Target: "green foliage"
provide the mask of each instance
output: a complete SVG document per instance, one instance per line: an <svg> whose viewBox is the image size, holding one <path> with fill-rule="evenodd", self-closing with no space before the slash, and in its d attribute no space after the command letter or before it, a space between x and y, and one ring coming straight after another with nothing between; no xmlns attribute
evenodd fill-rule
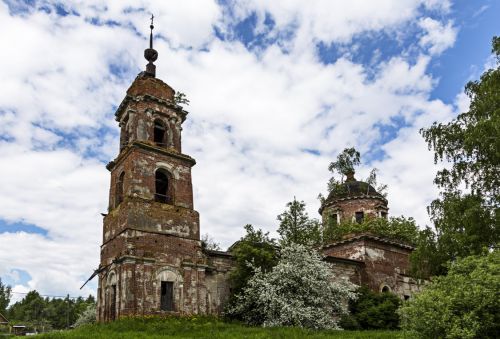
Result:
<svg viewBox="0 0 500 339"><path fill-rule="evenodd" d="M0 278L0 313L5 314L6 309L10 302L11 296L11 288L9 285L5 285Z"/></svg>
<svg viewBox="0 0 500 339"><path fill-rule="evenodd" d="M95 299L92 295L85 299L80 297L76 299L72 299L68 297L63 299L57 298L50 299L44 298L36 291L30 291L22 300L15 303L9 307L8 314L11 321L18 322L29 325L34 329L40 330L42 328L46 329L51 328L58 329L67 328L75 323L80 314L86 309L89 304L95 303Z"/></svg>
<svg viewBox="0 0 500 339"><path fill-rule="evenodd" d="M344 183L344 176L350 174L354 174L356 165L357 167L360 163L360 153L354 148L346 148L337 156L337 160L330 163L328 168L332 175L327 184L328 194L332 194L339 197L346 196L349 194L348 188ZM377 169L375 168L370 171L369 177L366 179L366 183L362 183L361 192L366 191L367 195L369 191L370 185L380 194L386 198L387 185L383 184L377 184ZM326 199L321 193L317 196L323 206ZM340 175L340 179L337 179L336 175Z"/></svg>
<svg viewBox="0 0 500 339"><path fill-rule="evenodd" d="M388 188L387 184L378 184L377 179L377 175L378 169L374 168L370 171L368 178L364 181L368 184L366 188L370 187L368 185L370 185L374 187L376 191L384 197L386 198L387 196L387 188ZM368 193L369 192L365 193L368 194Z"/></svg>
<svg viewBox="0 0 500 339"><path fill-rule="evenodd" d="M255 230L252 225L245 225L246 235L239 240L230 250L234 257L235 261L235 268L231 271L230 280L233 294L237 294L246 286L247 282L254 273L254 267L258 267L265 272L269 271L277 262L277 245L274 239L269 238L269 233L264 233L261 229Z"/></svg>
<svg viewBox="0 0 500 339"><path fill-rule="evenodd" d="M278 231L281 238L279 242L283 245L287 245L292 243L301 244L309 246L315 245L321 243L321 226L319 220L309 218L308 214L305 209L305 205L304 201L296 201L295 196L293 201L287 203L287 209L276 218L280 223Z"/></svg>
<svg viewBox="0 0 500 339"><path fill-rule="evenodd" d="M78 327L89 324L92 324L96 322L97 309L96 308L96 303L90 303L92 304L88 304L87 308L80 314L74 325L76 327Z"/></svg>
<svg viewBox="0 0 500 339"><path fill-rule="evenodd" d="M345 148L337 157L337 161L331 162L328 168L332 173L336 172L342 175L346 175L349 173L354 173L354 167L360 165L360 153L353 147L349 148Z"/></svg>
<svg viewBox="0 0 500 339"><path fill-rule="evenodd" d="M406 218L402 216L400 217L392 217L388 219L380 218L365 218L362 223L350 222L346 222L339 224L332 220L328 222L325 227L323 236L325 244L330 242L339 240L349 234L354 234L369 233L402 242L412 245L416 244L419 238L419 229L413 218Z"/></svg>
<svg viewBox="0 0 500 339"><path fill-rule="evenodd" d="M389 292L383 293L377 293L372 291L366 287L362 287L357 290L358 298L349 302L349 310L350 314L341 318L340 326L345 329L399 329L399 317L397 311L401 304L401 300L394 294Z"/></svg>
<svg viewBox="0 0 500 339"><path fill-rule="evenodd" d="M473 193L485 196L490 203L497 205L500 201L500 91L500 48L499 37L494 37L493 42L493 52L497 57L497 67L486 71L479 80L469 82L465 87L465 92L471 100L469 111L459 114L455 119L448 123L434 123L430 128L420 130L429 146L434 149L436 162L445 159L453 163L451 169L444 169L438 172L434 182L439 186L447 191L454 191L463 183L470 187Z"/></svg>
<svg viewBox="0 0 500 339"><path fill-rule="evenodd" d="M421 293L417 294L413 299L403 305L400 311L401 315L402 327L414 337L425 338L497 338L500 331L500 305L498 295L500 288L500 252L496 251L485 255L473 256L458 260L451 265L446 276L437 277L430 282Z"/></svg>
<svg viewBox="0 0 500 339"><path fill-rule="evenodd" d="M312 338L376 339L389 338L394 339L403 338L402 332L390 331L347 331L329 330L317 331L294 327L275 327L271 328L251 327L235 322L224 322L217 318L211 317L177 317L173 316L165 317L125 318L109 323L101 323L90 325L85 325L69 331L52 332L38 337L43 338L105 338L109 339L136 338L207 338L211 339L228 338L252 338L256 339L279 338L295 339Z"/></svg>
<svg viewBox="0 0 500 339"><path fill-rule="evenodd" d="M203 249L210 250L221 251L221 249L220 244L215 241L214 239L207 234L204 234L201 238L201 244Z"/></svg>
<svg viewBox="0 0 500 339"><path fill-rule="evenodd" d="M190 101L187 98L186 94L182 93L184 92L177 91L175 94L174 99L174 103L178 105L189 105Z"/></svg>
<svg viewBox="0 0 500 339"><path fill-rule="evenodd" d="M355 298L355 286L347 280L334 281L334 277L330 267L317 252L302 245L293 243L290 245L282 248L280 253L281 257L277 265L268 272L264 272L257 268L255 274L248 282L242 293L236 296L236 301L232 307L228 308L228 314L235 313L242 316L243 321L251 325L261 325L265 327L284 326L296 326L317 329L338 328L335 316L339 316L347 312L346 301Z"/></svg>
<svg viewBox="0 0 500 339"><path fill-rule="evenodd" d="M437 172L435 183L443 190L439 198L433 201L429 207L429 213L435 225L436 237L428 235L420 239L419 247L412 257L412 270L421 274L446 274L446 262L457 258L480 253L484 247L492 249L500 242L500 92L500 39L496 36L493 40L493 51L497 58L497 67L484 72L478 81L470 81L464 89L471 100L469 111L460 114L449 123L435 123L429 128L420 130L429 146L435 153L435 162L446 160L452 163L451 168L445 168ZM460 191L463 184L468 190L465 194Z"/></svg>
<svg viewBox="0 0 500 339"><path fill-rule="evenodd" d="M420 231L417 239L416 248L410 255L411 271L412 276L425 279L431 276L445 274L447 270L446 264L447 258L443 253L438 250L437 236L433 230L428 227Z"/></svg>

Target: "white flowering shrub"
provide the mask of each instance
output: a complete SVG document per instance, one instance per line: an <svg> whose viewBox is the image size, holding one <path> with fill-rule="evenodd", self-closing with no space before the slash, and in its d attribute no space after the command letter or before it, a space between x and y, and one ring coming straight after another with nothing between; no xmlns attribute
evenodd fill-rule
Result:
<svg viewBox="0 0 500 339"><path fill-rule="evenodd" d="M298 244L292 244L280 250L280 259L278 263L271 271L264 273L258 269L240 294L236 296L236 303L228 311L229 316L233 313L243 315L243 320L252 325L275 326L296 326L317 329L329 329L338 328L337 319L342 315L347 313L348 300L356 298L354 290L358 287L346 280L333 282L333 274L328 263L324 262L317 252Z"/></svg>
<svg viewBox="0 0 500 339"><path fill-rule="evenodd" d="M74 325L76 327L83 326L81 325L91 324L96 322L96 316L97 312L96 305L95 303L92 303L82 312L76 321Z"/></svg>

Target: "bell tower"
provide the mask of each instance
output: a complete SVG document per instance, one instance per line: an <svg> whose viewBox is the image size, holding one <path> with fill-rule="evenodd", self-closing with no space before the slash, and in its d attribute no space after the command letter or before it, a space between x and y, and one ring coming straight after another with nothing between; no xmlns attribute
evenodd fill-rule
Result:
<svg viewBox="0 0 500 339"><path fill-rule="evenodd" d="M182 123L186 120L187 112L175 102L175 91L167 84L156 77L156 66L152 63L158 59L158 52L153 49L153 21L152 17L149 48L143 53L148 62L145 72L141 72L132 83L115 114L120 127L120 147L118 156L106 166L111 174L108 214L104 215L98 293L98 321L111 321L120 316L152 314L167 312L186 314L207 313L206 302L205 270L207 258L201 249L198 212L194 210L191 169L195 164L195 159L182 153L181 142Z"/></svg>

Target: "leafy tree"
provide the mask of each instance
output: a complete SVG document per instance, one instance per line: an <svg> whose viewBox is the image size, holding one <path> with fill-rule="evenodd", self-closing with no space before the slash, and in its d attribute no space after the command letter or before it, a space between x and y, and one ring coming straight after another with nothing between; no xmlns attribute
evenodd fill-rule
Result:
<svg viewBox="0 0 500 339"><path fill-rule="evenodd" d="M44 298L36 291L30 291L23 299L13 304L9 309L9 317L14 321L18 321L31 326L35 330L39 330L43 328L46 330L51 328L58 329L67 328L75 323L80 314L86 309L89 304L95 303L95 298L91 295L86 299L80 297L74 300L68 296L64 299L58 298Z"/></svg>
<svg viewBox="0 0 500 339"><path fill-rule="evenodd" d="M328 194L333 193L338 196L341 196L348 193L345 184L344 186L345 176L355 173L355 167L360 164L360 153L353 147L349 148L345 148L337 157L336 161L330 163L328 168L332 175L328 182L327 186ZM374 187L376 191L385 197L386 195L387 185L381 184L377 185L377 169L375 168L370 171L369 177L366 180L366 185L367 195L370 185ZM325 198L320 192L318 198L322 205L325 201Z"/></svg>
<svg viewBox="0 0 500 339"><path fill-rule="evenodd" d="M359 329L390 329L394 330L399 328L399 316L397 311L402 302L395 294L388 292L378 293L374 292L368 288L363 286L357 290L358 298L349 302L349 310L350 314L342 317L340 324L344 329L356 330Z"/></svg>
<svg viewBox="0 0 500 339"><path fill-rule="evenodd" d="M245 287L248 281L254 275L254 266L265 272L269 271L277 262L277 245L274 239L270 238L268 232L264 233L261 229L254 229L253 225L248 224L244 227L247 234L243 237L229 249L235 260L235 266L231 273L230 278L233 293L237 294Z"/></svg>
<svg viewBox="0 0 500 339"><path fill-rule="evenodd" d="M313 245L321 243L321 229L320 222L316 219L310 219L305 209L306 204L302 201L296 201L295 196L293 201L287 203L287 209L276 218L280 223L278 230L278 232L281 238L280 240L283 245L293 243L307 245Z"/></svg>
<svg viewBox="0 0 500 339"><path fill-rule="evenodd" d="M411 245L415 245L418 241L420 231L413 218L406 218L402 216L400 217L392 217L388 219L382 218L366 218L361 223L353 222L344 222L339 224L328 222L324 231L324 242L327 243L333 241L341 240L345 236L349 234L354 234L369 233L410 244Z"/></svg>
<svg viewBox="0 0 500 339"><path fill-rule="evenodd" d="M422 247L412 256L413 270L417 272L446 273L446 262L457 258L481 253L483 247L494 248L500 241L500 89L500 37L493 37L493 51L498 59L496 67L485 72L478 81L470 81L464 89L471 101L469 111L460 114L449 123L435 123L427 129L422 129L421 133L431 149L435 151L435 162L446 160L451 162L451 168L444 168L438 172L434 181L442 191L439 198L433 201L429 207L429 213L436 229L436 238L428 237L429 243L420 242ZM432 261L427 260L422 253L433 247L439 254L434 256ZM467 190L464 194L460 189L465 186ZM429 268L429 263L437 266Z"/></svg>
<svg viewBox="0 0 500 339"><path fill-rule="evenodd" d="M415 250L410 254L411 274L416 278L427 278L431 276L446 274L447 269L446 265L447 257L438 249L437 236L435 232L428 226L426 228L420 231L417 240Z"/></svg>
<svg viewBox="0 0 500 339"><path fill-rule="evenodd" d="M201 244L203 249L210 250L220 251L221 249L220 244L218 243L211 237L207 234L204 234L201 239Z"/></svg>
<svg viewBox="0 0 500 339"><path fill-rule="evenodd" d="M403 330L409 331L412 337L427 338L497 338L500 331L500 305L498 295L500 288L500 253L496 251L485 255L471 256L451 262L447 276L438 276L430 282L422 292L418 294L411 300L403 305L400 311Z"/></svg>
<svg viewBox="0 0 500 339"><path fill-rule="evenodd" d="M11 296L11 288L9 285L5 285L0 278L0 313L5 314L6 309L10 302Z"/></svg>
<svg viewBox="0 0 500 339"><path fill-rule="evenodd" d="M451 169L446 168L439 171L434 182L440 187L448 191L454 191L463 183L470 187L474 194L485 196L489 202L498 205L500 197L500 81L500 37L493 37L493 51L497 58L497 67L486 71L477 81L470 81L465 87L465 92L471 100L469 111L460 114L449 123L434 123L430 128L420 130L430 148L434 149L436 162L444 159L453 163Z"/></svg>
<svg viewBox="0 0 500 339"><path fill-rule="evenodd" d="M337 157L337 160L330 163L328 169L333 173L338 172L341 176L341 180L343 183L343 177L350 173L354 173L354 167L360 165L360 153L353 147L349 148L345 148Z"/></svg>
<svg viewBox="0 0 500 339"><path fill-rule="evenodd" d="M354 285L346 280L338 282L333 282L333 273L328 263L324 262L318 253L302 245L293 243L281 249L281 257L278 263L271 271L265 272L258 268L255 268L256 273L249 281L247 285L237 297L234 306L229 309L229 313L242 314L245 322L252 325L275 326L296 326L316 329L329 328L338 328L336 318L347 312L347 300L355 298Z"/></svg>
<svg viewBox="0 0 500 339"><path fill-rule="evenodd" d="M87 304L87 308L80 314L74 325L77 327L88 324L92 324L96 322L96 313L97 315L96 303L90 303L92 304Z"/></svg>

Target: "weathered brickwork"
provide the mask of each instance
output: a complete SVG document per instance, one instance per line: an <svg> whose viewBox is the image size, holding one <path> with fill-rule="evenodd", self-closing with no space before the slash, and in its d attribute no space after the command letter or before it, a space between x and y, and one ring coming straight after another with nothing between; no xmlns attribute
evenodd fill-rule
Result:
<svg viewBox="0 0 500 339"><path fill-rule="evenodd" d="M232 264L232 257L228 253L202 250L200 239L199 215L193 208L193 193L191 175L191 167L196 164L193 158L181 153L181 125L188 114L173 102L175 91L160 80L141 73L129 89L125 98L115 114L121 128L120 154L107 167L111 173L108 214L103 219L103 243L101 247L101 272L99 276L98 299L98 321L109 321L121 316L165 313L192 314L220 314L229 295L228 277ZM155 130L156 126L161 126L161 137L159 141ZM157 171L164 173L163 179L159 179ZM158 186L164 188L160 195Z"/></svg>
<svg viewBox="0 0 500 339"><path fill-rule="evenodd" d="M409 274L409 256L413 248L410 246L368 234L364 234L350 237L342 241L331 244L323 248L323 254L328 257L349 259L363 264L360 270L361 284L367 286L373 290L378 292L387 291L391 291L403 298L408 298L421 289L421 283L411 278Z"/></svg>
<svg viewBox="0 0 500 339"><path fill-rule="evenodd" d="M119 155L107 165L111 177L108 212L103 221L103 239L98 288L98 321L109 321L121 316L170 313L183 314L221 314L230 294L229 276L235 262L228 252L202 250L200 238L199 213L194 209L191 170L196 161L181 151L181 124L185 121L187 112L175 103L175 90L149 73L141 73L134 81L116 112L116 118L121 129ZM409 256L411 247L367 234L353 237L324 247L322 252L334 271L334 279L348 279L358 285L366 285L377 291L390 290L405 298L419 290L418 283L409 277ZM357 221L361 212L363 218L387 217L387 200L366 183L356 181L352 175L345 183L346 191L340 196L330 195L320 210L325 225L335 217L335 222Z"/></svg>

